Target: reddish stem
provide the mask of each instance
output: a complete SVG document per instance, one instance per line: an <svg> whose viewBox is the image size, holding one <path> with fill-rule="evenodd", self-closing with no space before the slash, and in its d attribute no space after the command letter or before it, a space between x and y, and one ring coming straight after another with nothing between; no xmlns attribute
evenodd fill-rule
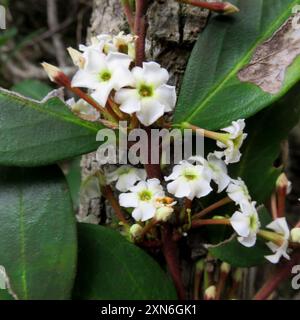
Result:
<svg viewBox="0 0 300 320"><path fill-rule="evenodd" d="M147 28L147 24L146 15L145 17L148 7L148 0L136 0L136 12L135 17L134 32L137 37L136 44L136 61L135 59L136 66L142 66L143 61L145 61L145 44Z"/></svg>
<svg viewBox="0 0 300 320"><path fill-rule="evenodd" d="M194 216L193 214L192 220L201 218L212 211L218 208L231 202L233 201L228 197L226 197L209 206L198 213L197 212Z"/></svg>
<svg viewBox="0 0 300 320"><path fill-rule="evenodd" d="M207 219L203 220L196 220L192 222L191 227L192 228L196 228L207 225L229 225L231 224L229 219Z"/></svg>
<svg viewBox="0 0 300 320"><path fill-rule="evenodd" d="M123 0L122 2L123 4L124 12L126 16L129 26L132 31L134 30L134 18L132 9L130 4L128 0Z"/></svg>
<svg viewBox="0 0 300 320"><path fill-rule="evenodd" d="M166 224L163 228L162 233L163 251L170 273L171 274L177 291L178 297L181 300L185 300L185 289L183 285L181 275L181 271L179 267L179 260L177 255L177 251L176 242L172 241L172 231L171 226Z"/></svg>
<svg viewBox="0 0 300 320"><path fill-rule="evenodd" d="M286 204L287 187L285 186L283 187L279 187L277 191L277 214L278 218L283 217L285 216Z"/></svg>
<svg viewBox="0 0 300 320"><path fill-rule="evenodd" d="M287 279L292 275L291 271L294 266L295 265L299 263L300 259L300 252L295 252L292 256L290 261L286 261L279 266L278 266L276 271L275 272L253 298L255 300L266 300L270 296L273 291L277 289L281 282Z"/></svg>
<svg viewBox="0 0 300 320"><path fill-rule="evenodd" d="M102 192L104 196L110 203L117 217L124 225L128 225L128 223L117 200L116 199L110 186L109 185L105 185L107 186L102 187Z"/></svg>

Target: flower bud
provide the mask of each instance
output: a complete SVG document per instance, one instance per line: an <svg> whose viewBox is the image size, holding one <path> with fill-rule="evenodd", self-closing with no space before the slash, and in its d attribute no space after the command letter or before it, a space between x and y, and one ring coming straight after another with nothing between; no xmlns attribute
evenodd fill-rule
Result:
<svg viewBox="0 0 300 320"><path fill-rule="evenodd" d="M174 209L172 207L168 206L162 206L156 210L156 213L155 217L157 221L161 221L166 222L171 216L174 211Z"/></svg>
<svg viewBox="0 0 300 320"><path fill-rule="evenodd" d="M300 243L300 227L295 227L297 228L293 228L291 231L291 240L294 242Z"/></svg>
<svg viewBox="0 0 300 320"><path fill-rule="evenodd" d="M67 49L70 56L74 64L75 65L82 69L84 67L85 61L84 57L83 57L82 53L77 50L76 50L71 47L70 47Z"/></svg>
<svg viewBox="0 0 300 320"><path fill-rule="evenodd" d="M225 2L224 5L224 14L229 14L236 13L240 11L239 8L228 2Z"/></svg>
<svg viewBox="0 0 300 320"><path fill-rule="evenodd" d="M228 263L224 262L221 264L221 272L227 274L230 272L231 268L231 267Z"/></svg>
<svg viewBox="0 0 300 320"><path fill-rule="evenodd" d="M44 62L41 64L48 76L51 81L55 82L57 77L59 77L59 75L63 72L60 69L55 66L52 65L45 62Z"/></svg>
<svg viewBox="0 0 300 320"><path fill-rule="evenodd" d="M291 192L292 186L291 182L288 179L285 173L282 173L278 178L276 182L277 189L278 188L282 188L280 189L286 188L286 193L289 194Z"/></svg>
<svg viewBox="0 0 300 320"><path fill-rule="evenodd" d="M207 300L215 300L216 298L216 286L213 285L213 286L208 287L205 291L204 295L204 299Z"/></svg>
<svg viewBox="0 0 300 320"><path fill-rule="evenodd" d="M137 224L133 224L130 228L129 232L132 237L132 238L136 239L137 238L142 234L143 228L141 225Z"/></svg>

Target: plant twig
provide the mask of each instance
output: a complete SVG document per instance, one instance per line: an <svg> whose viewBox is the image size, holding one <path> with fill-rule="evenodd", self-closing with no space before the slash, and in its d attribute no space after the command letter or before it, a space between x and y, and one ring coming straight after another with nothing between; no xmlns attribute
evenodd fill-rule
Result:
<svg viewBox="0 0 300 320"><path fill-rule="evenodd" d="M292 260L283 262L280 266L278 266L275 272L262 287L256 294L253 299L254 300L266 300L272 293L284 280L288 279L292 275L291 271L294 266L295 265L299 263L300 259L300 252L298 251L299 252L294 252L291 257L291 259Z"/></svg>
<svg viewBox="0 0 300 320"><path fill-rule="evenodd" d="M145 59L145 43L147 28L147 23L146 14L148 7L148 0L136 0L136 12L135 17L134 32L137 37L136 44L136 61L135 59L136 66L142 66L142 64Z"/></svg>
<svg viewBox="0 0 300 320"><path fill-rule="evenodd" d="M129 26L132 31L134 30L134 17L133 13L129 0L122 0L122 1L124 12L126 16Z"/></svg>
<svg viewBox="0 0 300 320"><path fill-rule="evenodd" d="M192 218L193 220L198 219L203 217L207 214L218 208L231 202L233 201L228 197L226 197L222 199L211 205L199 212L194 215L193 216Z"/></svg>
<svg viewBox="0 0 300 320"><path fill-rule="evenodd" d="M103 195L110 203L116 215L120 222L121 222L126 226L128 226L128 223L117 200L116 199L110 186L108 185L102 187L102 191Z"/></svg>
<svg viewBox="0 0 300 320"><path fill-rule="evenodd" d="M172 275L173 281L177 291L178 297L181 300L185 300L185 289L183 285L181 274L181 271L179 265L179 260L177 254L177 249L176 244L177 243L172 240L172 230L170 225L169 224L165 224L162 230L162 232L163 252L171 275Z"/></svg>

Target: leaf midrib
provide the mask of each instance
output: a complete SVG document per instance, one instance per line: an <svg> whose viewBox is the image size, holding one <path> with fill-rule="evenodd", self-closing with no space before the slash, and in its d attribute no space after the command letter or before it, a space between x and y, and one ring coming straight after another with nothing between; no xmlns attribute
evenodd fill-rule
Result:
<svg viewBox="0 0 300 320"><path fill-rule="evenodd" d="M194 116L197 113L204 108L208 101L209 102L222 88L224 83L226 83L231 77L235 75L237 71L239 71L250 58L252 56L253 52L257 47L274 29L279 28L276 26L278 26L282 25L282 21L285 18L289 11L292 12L292 8L300 1L298 0L294 0L285 12L276 19L274 24L271 24L271 25L259 40L255 42L248 52L236 65L225 77L220 83L216 85L216 86L212 91L193 112L187 118L185 121L190 121Z"/></svg>

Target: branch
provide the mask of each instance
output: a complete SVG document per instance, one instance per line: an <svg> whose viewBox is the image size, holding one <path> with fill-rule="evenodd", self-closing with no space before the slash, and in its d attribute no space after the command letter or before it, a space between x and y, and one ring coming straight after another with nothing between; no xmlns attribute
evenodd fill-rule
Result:
<svg viewBox="0 0 300 320"><path fill-rule="evenodd" d="M294 266L294 265L299 264L300 258L300 252L298 251L299 252L294 252L292 256L290 261L285 261L282 265L278 266L276 271L275 272L268 280L264 285L257 293L254 297L253 300L266 300L271 294L281 283L282 282L291 277L291 271Z"/></svg>

